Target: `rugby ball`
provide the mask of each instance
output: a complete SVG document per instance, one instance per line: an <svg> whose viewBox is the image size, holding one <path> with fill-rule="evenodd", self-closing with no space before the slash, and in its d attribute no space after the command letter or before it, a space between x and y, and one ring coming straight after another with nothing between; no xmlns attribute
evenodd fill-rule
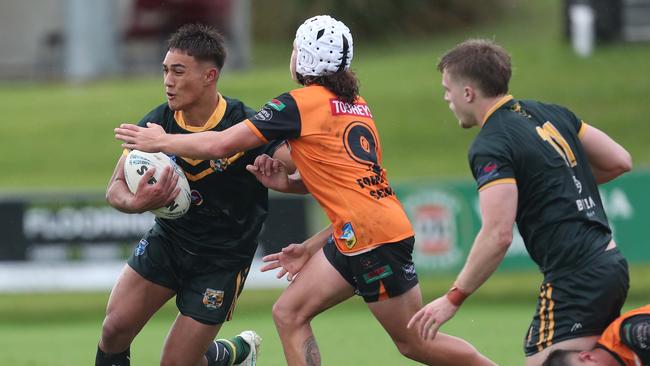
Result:
<svg viewBox="0 0 650 366"><path fill-rule="evenodd" d="M175 219L181 217L189 210L191 202L191 191L186 177L183 171L170 157L163 153L150 153L137 150L131 150L127 156L124 166L124 175L129 189L132 193L136 192L138 185L146 171L152 167L155 167L155 173L148 183L153 185L157 182L167 166L171 166L178 177L177 186L181 187L178 196L168 205L151 211L155 216L168 219Z"/></svg>

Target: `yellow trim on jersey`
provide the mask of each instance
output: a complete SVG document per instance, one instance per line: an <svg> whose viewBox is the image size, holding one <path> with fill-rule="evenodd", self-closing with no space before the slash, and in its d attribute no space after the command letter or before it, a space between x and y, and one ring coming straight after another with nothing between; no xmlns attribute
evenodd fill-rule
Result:
<svg viewBox="0 0 650 366"><path fill-rule="evenodd" d="M506 95L498 101L495 105L490 108L484 117L481 125L484 125L488 118L499 108L504 104L509 101L513 99L513 95Z"/></svg>
<svg viewBox="0 0 650 366"><path fill-rule="evenodd" d="M203 178L208 175L215 172L215 168L213 168L213 164L212 160L210 163L211 167L204 170L196 174L192 174L185 172L187 178L192 181L196 181ZM225 169L236 161L240 158L245 155L245 152L240 152L228 158L216 159L224 164L223 169ZM196 166L206 160L195 160L187 158L182 157L183 160L192 165ZM225 160L225 163L222 161Z"/></svg>
<svg viewBox="0 0 650 366"><path fill-rule="evenodd" d="M501 178L503 179L498 179L491 182L479 188L479 192L489 187L500 184L516 184L516 180L513 178Z"/></svg>
<svg viewBox="0 0 650 366"><path fill-rule="evenodd" d="M198 159L193 159L189 158L181 157L184 161L193 166L197 166L198 165L204 161L206 160Z"/></svg>
<svg viewBox="0 0 650 366"><path fill-rule="evenodd" d="M584 134L589 126L590 125L583 121L581 121L581 125L578 132L578 137L581 138Z"/></svg>
<svg viewBox="0 0 650 366"><path fill-rule="evenodd" d="M227 101L222 96L220 93L217 93L218 99L218 103L214 111L203 126L197 126L187 125L183 117L182 111L175 111L174 116L176 123L182 128L188 131L193 132L201 132L209 130L217 126L222 119L225 113L227 105Z"/></svg>
<svg viewBox="0 0 650 366"><path fill-rule="evenodd" d="M208 168L197 174L191 174L187 172L185 172L185 174L188 180L193 181L197 181L214 172L215 171L211 168Z"/></svg>

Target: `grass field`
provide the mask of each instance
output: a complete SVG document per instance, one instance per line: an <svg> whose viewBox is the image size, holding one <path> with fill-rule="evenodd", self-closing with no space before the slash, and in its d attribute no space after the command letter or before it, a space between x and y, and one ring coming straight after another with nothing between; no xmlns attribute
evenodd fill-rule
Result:
<svg viewBox="0 0 650 366"><path fill-rule="evenodd" d="M109 291L101 293L6 294L0 296L0 365L25 366L75 366L92 364L101 329L101 324ZM535 273L518 273L500 272L465 303L455 318L443 327L443 331L466 339L501 366L523 365L522 340L533 312L540 276ZM362 300L355 298L317 317L313 324L325 365L416 365L400 356L391 341L371 315ZM271 317L271 307L281 290L245 290L242 295L233 321L225 324L220 335L226 337L246 329L256 329L264 338L261 365L284 365L282 351ZM132 346L133 365L154 365L158 363L164 339L177 312L172 300L147 324ZM452 281L452 276L446 275L435 278L423 278L421 284L425 299L430 299L444 292ZM646 280L633 282L626 309L645 304L650 290ZM633 266L631 273L633 279L650 279L650 268Z"/></svg>
<svg viewBox="0 0 650 366"><path fill-rule="evenodd" d="M650 48L648 44L614 44L598 47L592 59L577 58L561 35L561 0L525 2L513 1L513 9L505 21L459 32L435 35L426 39L395 39L384 45L356 43L354 68L362 80L361 91L373 109L382 139L384 162L394 182L425 178L470 178L466 158L467 146L477 131L462 131L442 99L441 80L434 66L442 52L468 37L490 37L503 44L513 55L514 73L510 91L517 97L538 99L568 105L583 118L614 136L632 153L636 169L650 166L650 151L647 147L650 85L648 63ZM145 77L99 81L83 85L0 83L0 99L5 119L0 126L0 194L29 190L102 191L122 150L113 138L113 127L122 122L135 122L165 98L160 78ZM98 293L0 294L0 365L27 366L68 366L89 365L93 362L108 292ZM501 273L471 298L444 331L465 338L501 365L522 365L521 341L533 311L539 275L532 273ZM317 318L314 323L325 365L409 365L398 352L358 298ZM289 79L287 64L291 44L260 45L255 51L255 69L246 73L223 73L219 89L226 95L240 98L255 109L270 98L295 87ZM278 290L246 290L242 296L234 322L225 325L221 335L227 336L252 327L264 336L261 365L284 365L281 349L269 312ZM155 316L135 341L132 354L135 365L157 365L165 334L176 312L172 303ZM638 266L632 270L632 291L627 308L648 302L650 269ZM442 293L453 280L450 276L423 280L426 300Z"/></svg>

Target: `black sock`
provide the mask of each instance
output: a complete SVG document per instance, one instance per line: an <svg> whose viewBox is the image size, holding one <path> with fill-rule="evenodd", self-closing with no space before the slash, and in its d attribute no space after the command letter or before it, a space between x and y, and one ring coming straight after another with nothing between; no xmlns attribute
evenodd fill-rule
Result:
<svg viewBox="0 0 650 366"><path fill-rule="evenodd" d="M120 353L112 354L108 354L101 350L98 345L96 357L95 366L130 366L130 348L128 348L124 351Z"/></svg>
<svg viewBox="0 0 650 366"><path fill-rule="evenodd" d="M222 341L214 341L210 346L205 354L205 356L208 362L208 366L226 366L231 365L230 361L232 350L231 346L226 343Z"/></svg>

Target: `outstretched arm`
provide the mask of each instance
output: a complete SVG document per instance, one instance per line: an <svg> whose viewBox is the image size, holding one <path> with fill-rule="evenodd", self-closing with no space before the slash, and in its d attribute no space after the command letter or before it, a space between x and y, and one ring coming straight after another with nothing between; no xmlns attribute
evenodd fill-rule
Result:
<svg viewBox="0 0 650 366"><path fill-rule="evenodd" d="M482 220L482 226L474 242L464 266L457 278L451 290L445 295L426 305L412 317L407 326L408 328L417 327L420 336L424 339L433 339L441 325L453 317L465 298L480 287L495 271L505 255L512 241L512 230L515 219L517 204L517 186L513 184L498 184L482 190L479 194Z"/></svg>
<svg viewBox="0 0 650 366"><path fill-rule="evenodd" d="M620 145L605 133L594 127L589 125L583 125L584 132L580 136L581 143L586 153L593 173L598 184L605 183L632 169L632 160L630 154Z"/></svg>
<svg viewBox="0 0 650 366"><path fill-rule="evenodd" d="M295 170L294 174L289 174L289 170L293 165L293 161L287 160L287 156L280 149L274 155L274 159L265 154L260 155L255 159L254 163L247 166L247 170L252 174L265 186L276 191L287 193L307 194L309 191L303 183L299 171Z"/></svg>
<svg viewBox="0 0 650 366"><path fill-rule="evenodd" d="M216 159L233 155L238 152L245 151L266 143L259 137L244 123L239 123L221 132L213 131L185 134L167 134L159 124L147 123L147 128L131 124L121 124L115 131L115 138L123 141L122 148L135 149L148 152L162 152L194 159Z"/></svg>
<svg viewBox="0 0 650 366"><path fill-rule="evenodd" d="M269 263L262 267L260 271L269 271L277 268L281 268L276 277L281 278L287 273L287 281L292 281L294 277L298 274L307 261L319 250L326 244L328 239L331 235L333 230L331 224L328 227L306 240L301 244L291 244L284 248L279 252L265 256L262 260Z"/></svg>

